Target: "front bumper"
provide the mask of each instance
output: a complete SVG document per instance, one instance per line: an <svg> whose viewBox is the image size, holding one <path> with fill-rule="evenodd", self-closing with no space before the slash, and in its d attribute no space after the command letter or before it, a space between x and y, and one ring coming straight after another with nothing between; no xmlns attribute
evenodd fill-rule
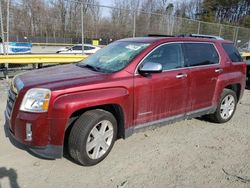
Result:
<svg viewBox="0 0 250 188"><path fill-rule="evenodd" d="M62 146L50 145L39 147L31 146L20 142L15 136L12 132L10 128L10 120L7 115L7 113L5 110L5 123L4 128L6 137L8 137L13 145L20 149L26 150L27 151L39 157L48 159L52 159L61 158L63 155L63 148Z"/></svg>

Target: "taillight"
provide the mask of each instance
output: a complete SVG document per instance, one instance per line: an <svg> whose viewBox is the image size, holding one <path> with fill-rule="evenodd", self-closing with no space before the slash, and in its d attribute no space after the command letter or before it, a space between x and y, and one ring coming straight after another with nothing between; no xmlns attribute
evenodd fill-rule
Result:
<svg viewBox="0 0 250 188"><path fill-rule="evenodd" d="M247 74L247 64L245 63L243 63L243 68L244 74Z"/></svg>

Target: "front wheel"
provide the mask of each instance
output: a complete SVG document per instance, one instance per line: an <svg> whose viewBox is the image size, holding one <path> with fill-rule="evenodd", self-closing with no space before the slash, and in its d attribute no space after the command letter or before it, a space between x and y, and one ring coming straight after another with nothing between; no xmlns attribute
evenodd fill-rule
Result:
<svg viewBox="0 0 250 188"><path fill-rule="evenodd" d="M234 91L229 89L224 89L221 97L220 102L217 108L215 113L211 115L210 116L212 121L216 122L217 123L224 123L230 120L233 116L235 112L237 104L237 97Z"/></svg>
<svg viewBox="0 0 250 188"><path fill-rule="evenodd" d="M69 152L72 158L77 162L83 165L88 166L94 165L98 163L104 159L108 154L112 148L115 140L116 140L117 130L117 122L114 116L109 112L102 110L93 110L85 112L84 114L80 116L73 126L69 136Z"/></svg>

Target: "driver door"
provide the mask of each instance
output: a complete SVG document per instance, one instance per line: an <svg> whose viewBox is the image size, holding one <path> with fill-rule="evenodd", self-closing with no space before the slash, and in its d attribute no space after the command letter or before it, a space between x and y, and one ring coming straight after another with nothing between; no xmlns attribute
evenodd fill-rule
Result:
<svg viewBox="0 0 250 188"><path fill-rule="evenodd" d="M154 73L148 76L144 76L139 74L135 76L134 81L134 109L135 125L142 124L148 122L179 115L181 116L185 114L187 108L188 94L189 77L188 76L189 72L188 68L184 68L184 60L182 50L182 43L170 43L161 45L156 48L150 53L147 56L143 61L141 65L142 65L146 62L160 63L164 70L160 73Z"/></svg>

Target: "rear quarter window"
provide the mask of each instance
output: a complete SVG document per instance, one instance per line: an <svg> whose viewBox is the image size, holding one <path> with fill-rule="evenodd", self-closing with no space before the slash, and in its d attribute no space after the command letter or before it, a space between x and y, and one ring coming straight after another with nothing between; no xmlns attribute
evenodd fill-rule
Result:
<svg viewBox="0 0 250 188"><path fill-rule="evenodd" d="M232 62L242 62L243 60L240 54L237 49L236 49L232 43L223 43L222 46L230 59Z"/></svg>

